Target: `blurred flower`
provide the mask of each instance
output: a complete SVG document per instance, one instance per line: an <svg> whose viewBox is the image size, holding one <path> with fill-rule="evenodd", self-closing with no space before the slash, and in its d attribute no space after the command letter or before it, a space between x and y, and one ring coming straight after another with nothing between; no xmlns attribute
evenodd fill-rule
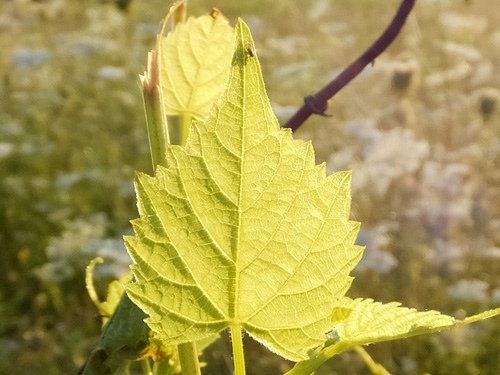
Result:
<svg viewBox="0 0 500 375"><path fill-rule="evenodd" d="M44 280L59 283L71 279L78 273L83 272L90 260L98 256L104 258L105 263L96 269L96 275L116 279L124 275L129 269L130 260L122 238L104 238L108 221L104 214L95 214L86 219L78 219L69 223L61 235L51 239L46 250L48 261L36 270L36 274Z"/></svg>
<svg viewBox="0 0 500 375"><path fill-rule="evenodd" d="M413 358L409 356L404 356L399 359L401 365L401 369L405 374L417 373L418 366L417 365L417 361Z"/></svg>
<svg viewBox="0 0 500 375"><path fill-rule="evenodd" d="M461 82L473 72L472 66L468 62L462 61L455 65L455 66L443 71L430 74L425 78L425 84L431 87L441 86L455 82Z"/></svg>
<svg viewBox="0 0 500 375"><path fill-rule="evenodd" d="M452 56L456 58L460 58L469 62L478 62L483 59L483 57L480 51L470 46L463 44L451 42L443 42L441 45L444 51Z"/></svg>
<svg viewBox="0 0 500 375"><path fill-rule="evenodd" d="M60 42L62 51L76 57L87 57L95 54L102 53L109 53L116 50L118 48L116 42L111 40L102 38L94 37L79 37L76 41L74 36L65 36Z"/></svg>
<svg viewBox="0 0 500 375"><path fill-rule="evenodd" d="M420 200L418 206L421 213L423 224L431 238L447 235L451 223L463 225L471 225L471 214L474 204L472 185L467 180L470 174L470 170L467 165L459 163L442 163L435 161L429 161L424 164L421 177Z"/></svg>
<svg viewBox="0 0 500 375"><path fill-rule="evenodd" d="M493 247L488 247L478 253L483 257L490 258L491 258L492 262L494 260L496 260L500 261L500 248L492 246Z"/></svg>
<svg viewBox="0 0 500 375"><path fill-rule="evenodd" d="M284 85L285 83L290 84L290 83L286 81L293 81L295 79L308 77L311 71L313 71L316 65L313 61L304 61L302 62L292 63L284 65L273 70L272 74L275 80L282 81Z"/></svg>
<svg viewBox="0 0 500 375"><path fill-rule="evenodd" d="M366 246L366 249L362 258L355 271L363 271L369 269L376 271L380 273L385 273L389 272L398 265L398 261L393 255L388 252L383 250L388 244L391 239L387 233L389 226L382 224L374 228L370 229L362 227L358 235L356 242L359 245Z"/></svg>
<svg viewBox="0 0 500 375"><path fill-rule="evenodd" d="M361 148L361 160L357 161L353 160L349 167L357 171L353 177L353 190L364 188L369 188L379 195L385 194L392 182L406 175L415 173L422 163L423 159L428 156L429 148L427 142L417 140L413 131L397 128L386 131L377 129L373 119L359 119L345 124L345 131L359 143ZM335 165L336 154L334 154L329 165Z"/></svg>
<svg viewBox="0 0 500 375"><path fill-rule="evenodd" d="M57 189L64 190L70 189L73 186L81 182L88 181L93 182L100 181L104 179L109 178L109 174L101 169L96 168L92 168L79 172L75 172L64 174L59 175L55 181L55 185Z"/></svg>
<svg viewBox="0 0 500 375"><path fill-rule="evenodd" d="M125 77L125 73L124 69L120 67L110 66L106 66L99 68L96 73L97 77L106 80L117 80L121 79Z"/></svg>
<svg viewBox="0 0 500 375"><path fill-rule="evenodd" d="M23 135L24 131L24 130L19 122L15 121L6 121L1 123L0 130L0 136L4 139L10 136L13 137L19 137Z"/></svg>
<svg viewBox="0 0 500 375"><path fill-rule="evenodd" d="M136 30L138 34L146 37L154 37L158 34L159 30L159 26L155 23L151 23L139 22L136 27Z"/></svg>
<svg viewBox="0 0 500 375"><path fill-rule="evenodd" d="M478 37L483 37L488 26L487 18L468 14L462 14L450 12L445 12L440 17L441 24L447 33L448 38L460 41L472 42Z"/></svg>
<svg viewBox="0 0 500 375"><path fill-rule="evenodd" d="M318 21L327 14L331 7L329 0L318 0L316 1L311 3L311 4L308 10L308 14L305 17L310 20L317 21Z"/></svg>
<svg viewBox="0 0 500 375"><path fill-rule="evenodd" d="M89 242L82 251L93 258L99 256L104 259L104 264L103 264L96 268L94 275L98 277L110 277L114 279L118 279L129 271L129 266L131 262L127 252L122 238L116 239L96 239Z"/></svg>
<svg viewBox="0 0 500 375"><path fill-rule="evenodd" d="M475 301L480 302L488 299L487 292L488 288L488 284L486 282L476 279L463 279L448 288L448 294L451 298L459 300Z"/></svg>
<svg viewBox="0 0 500 375"><path fill-rule="evenodd" d="M271 104L275 115L278 119L281 124L283 124L297 111L297 107L295 106L283 106L275 102L272 102Z"/></svg>
<svg viewBox="0 0 500 375"><path fill-rule="evenodd" d="M465 250L460 244L455 243L453 240L440 238L433 238L430 242L428 249L425 253L425 259L428 263L438 267L445 267L455 273L459 271L463 268L463 261L462 261ZM444 235L446 234L440 233L437 235Z"/></svg>
<svg viewBox="0 0 500 375"><path fill-rule="evenodd" d="M497 288L493 290L492 295L492 301L495 305L496 304L500 303L500 288Z"/></svg>
<svg viewBox="0 0 500 375"><path fill-rule="evenodd" d="M50 51L39 49L17 48L11 52L10 56L10 60L12 64L20 68L27 68L45 63L49 61L51 57Z"/></svg>
<svg viewBox="0 0 500 375"><path fill-rule="evenodd" d="M494 63L490 60L484 58L475 64L473 75L471 77L470 81L472 87L478 87L491 84L491 78L495 75L496 67L496 63Z"/></svg>
<svg viewBox="0 0 500 375"><path fill-rule="evenodd" d="M0 159L5 157L12 153L14 146L13 144L4 142L0 142Z"/></svg>

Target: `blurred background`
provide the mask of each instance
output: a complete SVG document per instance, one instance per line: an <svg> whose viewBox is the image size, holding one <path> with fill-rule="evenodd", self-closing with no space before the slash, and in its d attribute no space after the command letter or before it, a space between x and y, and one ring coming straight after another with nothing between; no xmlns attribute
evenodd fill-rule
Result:
<svg viewBox="0 0 500 375"><path fill-rule="evenodd" d="M159 21L171 4L166 0L0 0L0 374L74 374L84 361L100 332L100 322L85 290L84 270L90 259L100 254L107 264L98 267L95 276L100 290L127 271L129 262L121 237L131 231L129 220L137 216L132 180L135 170L151 172L149 149L137 76L145 69L147 52L153 45ZM353 218L363 223L358 243L368 246L349 296L370 297L383 302L395 301L420 309L435 309L460 318L500 305L500 8L490 0L420 0L398 40L379 59L331 101L328 118L311 118L296 134L313 142L318 162L326 162L330 171L353 169ZM189 0L189 13L199 15L216 5L232 22L241 15L252 28L272 104L282 124L302 103L303 97L319 89L378 37L392 17L400 2L395 0L260 0L246 2ZM394 374L498 374L500 363L500 320L492 320L434 335L367 347L372 356ZM291 366L248 339L247 354L250 374L279 374ZM206 351L207 374L231 373L230 346L225 336ZM357 354L346 352L319 370L317 374L368 374Z"/></svg>

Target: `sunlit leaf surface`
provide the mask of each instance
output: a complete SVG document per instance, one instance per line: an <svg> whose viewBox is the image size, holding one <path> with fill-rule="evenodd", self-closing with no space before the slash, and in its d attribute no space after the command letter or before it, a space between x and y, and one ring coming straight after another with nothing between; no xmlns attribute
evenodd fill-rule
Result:
<svg viewBox="0 0 500 375"><path fill-rule="evenodd" d="M400 306L400 303L395 302L384 304L368 299L358 299L352 300L345 298L341 301L342 311L350 311L348 317L337 325L336 329L341 341L355 345L360 345L382 341L408 337L425 333L429 333L437 331L453 326L457 322L453 317L441 314L437 311L428 311L420 312L416 310ZM337 309L334 309L334 317L337 313Z"/></svg>
<svg viewBox="0 0 500 375"><path fill-rule="evenodd" d="M326 177L324 165L315 165L313 147L308 142L293 140L290 131L280 129L269 104L250 32L241 20L236 27L236 40L228 88L205 123L195 123L185 146L170 146L168 152L168 168L159 167L154 178L140 173L136 180L140 218L133 221L135 236L126 238L127 246L134 262L133 269L136 281L127 287L127 293L149 316L146 321L153 331L169 342L178 343L197 340L230 327L241 327L256 339L285 358L299 360L307 358L308 350L322 344L332 326L332 308L348 289L353 279L348 274L361 258L362 248L353 244L360 224L348 220L350 205L350 172L340 172Z"/></svg>
<svg viewBox="0 0 500 375"><path fill-rule="evenodd" d="M197 118L204 119L216 100L224 91L229 74L234 40L234 31L226 19L220 12L213 10L211 13L197 18L189 18L186 23L177 25L173 31L161 39L159 60L160 64L160 83L166 114L171 115L185 114Z"/></svg>
<svg viewBox="0 0 500 375"><path fill-rule="evenodd" d="M310 374L328 360L334 356L346 350L351 349L359 345L365 345L379 342L406 338L418 335L427 334L486 319L500 314L500 308L486 311L480 314L469 317L464 320L457 320L452 317L433 310L420 312L414 309L403 307L398 302L394 302L385 304L368 299L350 299L344 296L338 303L333 312L334 329L328 334L329 338L324 347L320 347L310 353L310 359L297 363L286 375Z"/></svg>

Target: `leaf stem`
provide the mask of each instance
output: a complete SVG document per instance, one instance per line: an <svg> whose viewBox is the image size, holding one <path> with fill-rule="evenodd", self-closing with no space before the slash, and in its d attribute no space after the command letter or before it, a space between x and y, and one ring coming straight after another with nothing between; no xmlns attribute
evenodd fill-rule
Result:
<svg viewBox="0 0 500 375"><path fill-rule="evenodd" d="M201 375L200 367L198 359L198 355L195 342L186 342L188 343L179 344L178 347L179 358L183 375Z"/></svg>
<svg viewBox="0 0 500 375"><path fill-rule="evenodd" d="M152 369L151 368L150 363L148 359L145 359L141 361L141 367L144 375L153 375Z"/></svg>
<svg viewBox="0 0 500 375"><path fill-rule="evenodd" d="M318 368L328 360L334 356L350 348L349 344L343 342L339 342L325 348L320 348L316 349L315 353L309 359L299 362L297 362L293 368L283 375L307 375L311 374Z"/></svg>
<svg viewBox="0 0 500 375"><path fill-rule="evenodd" d="M363 360L373 375L390 375L390 373L381 365L373 360L373 359L369 354L363 347L358 345L358 346L353 347L353 348Z"/></svg>
<svg viewBox="0 0 500 375"><path fill-rule="evenodd" d="M241 326L230 326L233 353L234 369L234 375L245 375L246 373L244 355L243 346Z"/></svg>
<svg viewBox="0 0 500 375"><path fill-rule="evenodd" d="M180 133L181 134L180 139L181 144L185 146L186 142L191 124L192 119L192 115L191 115L187 113L181 113L180 116L180 120L181 124Z"/></svg>
<svg viewBox="0 0 500 375"><path fill-rule="evenodd" d="M167 146L170 142L169 138L167 122L162 110L161 92L159 86L159 76L158 55L157 51L152 50L148 56L148 68L144 75L140 76L143 89L143 95L149 141L153 168L155 172L157 165L166 165L166 152Z"/></svg>
<svg viewBox="0 0 500 375"><path fill-rule="evenodd" d="M86 267L85 274L85 278L86 288L89 296L91 300L99 311L101 313L101 306L102 302L100 301L94 286L94 282L93 273L96 265L104 262L103 258L99 257L95 257L97 258L92 259L88 266Z"/></svg>

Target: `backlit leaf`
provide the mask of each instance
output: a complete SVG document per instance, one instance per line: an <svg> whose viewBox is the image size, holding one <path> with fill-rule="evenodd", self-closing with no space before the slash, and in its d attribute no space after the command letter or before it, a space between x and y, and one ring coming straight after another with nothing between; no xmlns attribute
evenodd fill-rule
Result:
<svg viewBox="0 0 500 375"><path fill-rule="evenodd" d="M174 344L198 340L229 327L243 328L253 337L284 357L293 360L305 359L309 350L322 344L333 324L332 309L349 288L353 278L348 274L361 258L362 248L353 244L360 224L348 220L350 205L350 172L340 172L326 177L324 165L315 165L313 148L310 143L293 139L290 130L281 130L271 109L265 90L251 35L246 25L241 20L236 27L236 40L228 87L205 122L194 122L185 146L169 146L167 156L168 168L158 167L155 177L139 174L136 180L140 218L133 221L135 236L126 238L126 244L134 262L132 269L136 280L127 286L128 296L148 314L147 323L161 339Z"/></svg>
<svg viewBox="0 0 500 375"><path fill-rule="evenodd" d="M471 323L492 317L500 314L500 308L484 312L461 321L433 310L420 312L414 309L403 307L397 302L384 304L368 299L351 299L344 297L333 310L333 316L336 327L329 334L330 339L323 348L319 348L312 352L308 360L297 363L286 375L310 374L330 358L344 351L357 346L404 338L441 331L452 327Z"/></svg>
<svg viewBox="0 0 500 375"><path fill-rule="evenodd" d="M355 345L361 345L400 338L404 338L417 335L439 331L452 326L458 322L452 317L433 310L429 311L420 312L414 309L402 307L400 303L395 302L384 304L368 299L358 299L352 300L345 298L340 303L341 309L347 309L351 311L348 317L337 325L336 329L341 341Z"/></svg>
<svg viewBox="0 0 500 375"><path fill-rule="evenodd" d="M189 18L186 23L178 24L175 29L166 36L161 38L159 54L160 78L160 85L166 113L168 115L188 114L192 118L204 119L216 100L224 91L229 74L234 40L234 32L227 20L220 12L214 9L211 13L197 18Z"/></svg>

